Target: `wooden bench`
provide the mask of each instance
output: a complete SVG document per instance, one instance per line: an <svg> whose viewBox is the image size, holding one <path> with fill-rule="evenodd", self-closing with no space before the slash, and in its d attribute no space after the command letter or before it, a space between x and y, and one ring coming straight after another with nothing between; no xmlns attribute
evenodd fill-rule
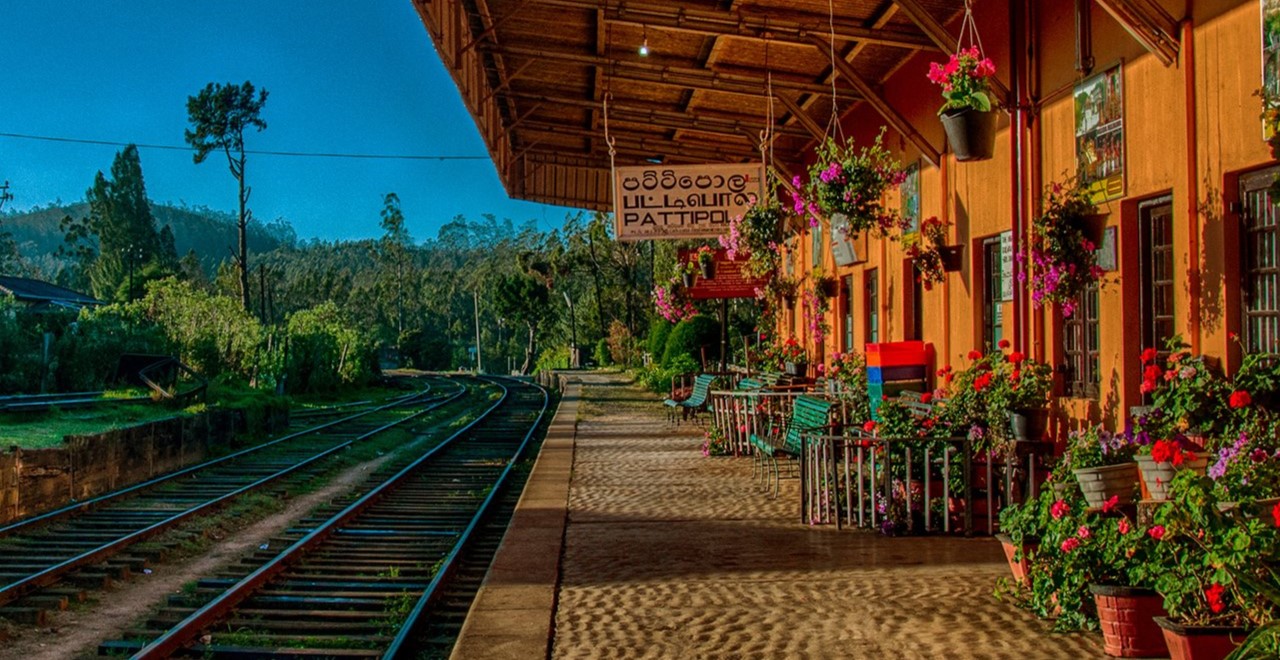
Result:
<svg viewBox="0 0 1280 660"><path fill-rule="evenodd" d="M674 420L677 424L680 419L687 419L691 414L696 417L697 413L705 409L710 391L711 385L716 377L710 374L702 374L696 377L692 390L688 398L678 401L671 398L664 400L664 404L668 409L669 420ZM677 419L676 412L681 413Z"/></svg>
<svg viewBox="0 0 1280 660"><path fill-rule="evenodd" d="M777 459L778 454L798 459L803 450L802 433L822 429L828 427L832 402L805 395L796 396L788 421L779 428L769 428L764 435L752 434L750 441L755 450L757 466L764 490L768 491L771 479L773 484L773 496L777 496L780 486L780 472Z"/></svg>

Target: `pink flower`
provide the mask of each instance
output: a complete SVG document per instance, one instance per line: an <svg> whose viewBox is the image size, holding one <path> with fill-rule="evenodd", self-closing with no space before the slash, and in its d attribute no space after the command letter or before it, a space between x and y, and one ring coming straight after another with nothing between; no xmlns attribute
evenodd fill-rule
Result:
<svg viewBox="0 0 1280 660"><path fill-rule="evenodd" d="M1063 553L1069 553L1080 546L1080 541L1076 538L1068 538L1062 542L1060 548Z"/></svg>
<svg viewBox="0 0 1280 660"><path fill-rule="evenodd" d="M1130 526L1127 518L1121 518L1118 523L1118 527L1120 535L1126 535L1130 530Z"/></svg>
<svg viewBox="0 0 1280 660"><path fill-rule="evenodd" d="M1148 533L1151 538L1155 540L1160 541L1165 534L1165 530L1164 526L1160 525L1155 525L1148 530Z"/></svg>
<svg viewBox="0 0 1280 660"><path fill-rule="evenodd" d="M1103 512L1109 512L1114 509L1118 506L1118 495L1114 495L1105 501L1102 508Z"/></svg>
<svg viewBox="0 0 1280 660"><path fill-rule="evenodd" d="M1055 520L1059 520L1070 511L1070 506L1063 500L1057 500L1051 507L1051 515Z"/></svg>
<svg viewBox="0 0 1280 660"><path fill-rule="evenodd" d="M1077 537L1081 539L1087 539L1091 537L1091 532L1087 526L1081 525L1077 531Z"/></svg>

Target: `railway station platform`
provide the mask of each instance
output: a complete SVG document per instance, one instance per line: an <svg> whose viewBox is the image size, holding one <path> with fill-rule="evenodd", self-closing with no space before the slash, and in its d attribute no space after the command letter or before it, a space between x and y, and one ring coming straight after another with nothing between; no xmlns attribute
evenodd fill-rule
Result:
<svg viewBox="0 0 1280 660"><path fill-rule="evenodd" d="M541 658L1104 658L1097 636L1054 634L1030 614L992 597L995 581L1009 572L998 543L990 538L888 537L865 531L800 525L795 480L786 481L777 500L757 490L748 458L704 457L699 425L670 426L655 395L629 385L622 375L581 374L566 393L516 515L456 646L454 659Z"/></svg>

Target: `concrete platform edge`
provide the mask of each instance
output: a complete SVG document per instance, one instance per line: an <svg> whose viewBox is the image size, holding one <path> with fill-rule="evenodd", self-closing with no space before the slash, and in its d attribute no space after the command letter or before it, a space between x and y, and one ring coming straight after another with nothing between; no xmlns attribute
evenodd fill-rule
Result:
<svg viewBox="0 0 1280 660"><path fill-rule="evenodd" d="M501 545L472 605L451 655L452 660L548 658L554 625L563 545L582 385L575 381L566 387L539 454Z"/></svg>

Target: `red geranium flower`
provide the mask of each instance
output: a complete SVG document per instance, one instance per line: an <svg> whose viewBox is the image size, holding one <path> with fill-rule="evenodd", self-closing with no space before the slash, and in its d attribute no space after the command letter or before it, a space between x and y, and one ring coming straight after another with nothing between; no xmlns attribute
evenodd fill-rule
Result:
<svg viewBox="0 0 1280 660"><path fill-rule="evenodd" d="M1165 528L1161 525L1155 525L1148 530L1148 533L1151 538L1158 541L1162 539L1165 533Z"/></svg>
<svg viewBox="0 0 1280 660"><path fill-rule="evenodd" d="M869 433L874 432L876 426L876 422L872 420L869 420L864 423L863 427L863 431Z"/></svg>
<svg viewBox="0 0 1280 660"><path fill-rule="evenodd" d="M1103 512L1109 512L1114 509L1118 506L1118 495L1112 495L1109 499L1105 501L1102 507Z"/></svg>
<svg viewBox="0 0 1280 660"><path fill-rule="evenodd" d="M925 392L920 395L920 402L926 404L931 402L933 398L933 394L929 392Z"/></svg>
<svg viewBox="0 0 1280 660"><path fill-rule="evenodd" d="M1158 356L1158 351L1154 348L1146 348L1141 355L1141 363L1146 364L1154 362Z"/></svg>
<svg viewBox="0 0 1280 660"><path fill-rule="evenodd" d="M1229 406L1233 409L1243 408L1249 406L1252 402L1251 395L1245 390L1236 390L1229 396Z"/></svg>
<svg viewBox="0 0 1280 660"><path fill-rule="evenodd" d="M1006 339L1001 339L998 343L998 347L1002 349L1010 348L1011 344L1010 341Z"/></svg>
<svg viewBox="0 0 1280 660"><path fill-rule="evenodd" d="M1205 590L1205 598L1212 612L1219 613L1224 609L1224 605L1222 601L1222 597L1225 591L1224 587L1221 584L1215 583Z"/></svg>
<svg viewBox="0 0 1280 660"><path fill-rule="evenodd" d="M1091 532L1087 526L1081 525L1078 529L1077 536L1082 539L1086 539L1091 537Z"/></svg>
<svg viewBox="0 0 1280 660"><path fill-rule="evenodd" d="M1157 365L1148 365L1144 370L1143 378L1146 380L1155 381L1159 379L1163 372Z"/></svg>
<svg viewBox="0 0 1280 660"><path fill-rule="evenodd" d="M935 419L931 418L927 418L922 421L922 426L927 429L933 429L936 423Z"/></svg>
<svg viewBox="0 0 1280 660"><path fill-rule="evenodd" d="M1280 501L1275 506L1272 511L1273 518L1276 526L1280 528Z"/></svg>
<svg viewBox="0 0 1280 660"><path fill-rule="evenodd" d="M992 375L990 372L986 372L976 378L973 383L973 387L974 391L981 391L990 385L992 379Z"/></svg>
<svg viewBox="0 0 1280 660"><path fill-rule="evenodd" d="M1173 442L1168 440L1158 440L1152 445L1151 455L1152 459L1158 463L1170 462L1175 466L1180 466L1184 460L1184 454L1181 448Z"/></svg>
<svg viewBox="0 0 1280 660"><path fill-rule="evenodd" d="M1123 535L1127 534L1130 530L1130 526L1127 518L1119 518L1118 525L1119 533Z"/></svg>
<svg viewBox="0 0 1280 660"><path fill-rule="evenodd" d="M971 350L968 354L968 359L973 360L977 360L982 358L982 353L976 350Z"/></svg>
<svg viewBox="0 0 1280 660"><path fill-rule="evenodd" d="M1018 364L1022 362L1026 359L1025 355L1021 352L1015 352L1010 353L1009 358L1009 362L1014 364Z"/></svg>
<svg viewBox="0 0 1280 660"><path fill-rule="evenodd" d="M1051 515L1056 520L1060 519L1069 512L1070 507L1065 501L1060 499L1055 502L1051 507Z"/></svg>
<svg viewBox="0 0 1280 660"><path fill-rule="evenodd" d="M1064 553L1068 553L1080 546L1080 541L1075 538L1068 538L1061 543L1061 551Z"/></svg>

